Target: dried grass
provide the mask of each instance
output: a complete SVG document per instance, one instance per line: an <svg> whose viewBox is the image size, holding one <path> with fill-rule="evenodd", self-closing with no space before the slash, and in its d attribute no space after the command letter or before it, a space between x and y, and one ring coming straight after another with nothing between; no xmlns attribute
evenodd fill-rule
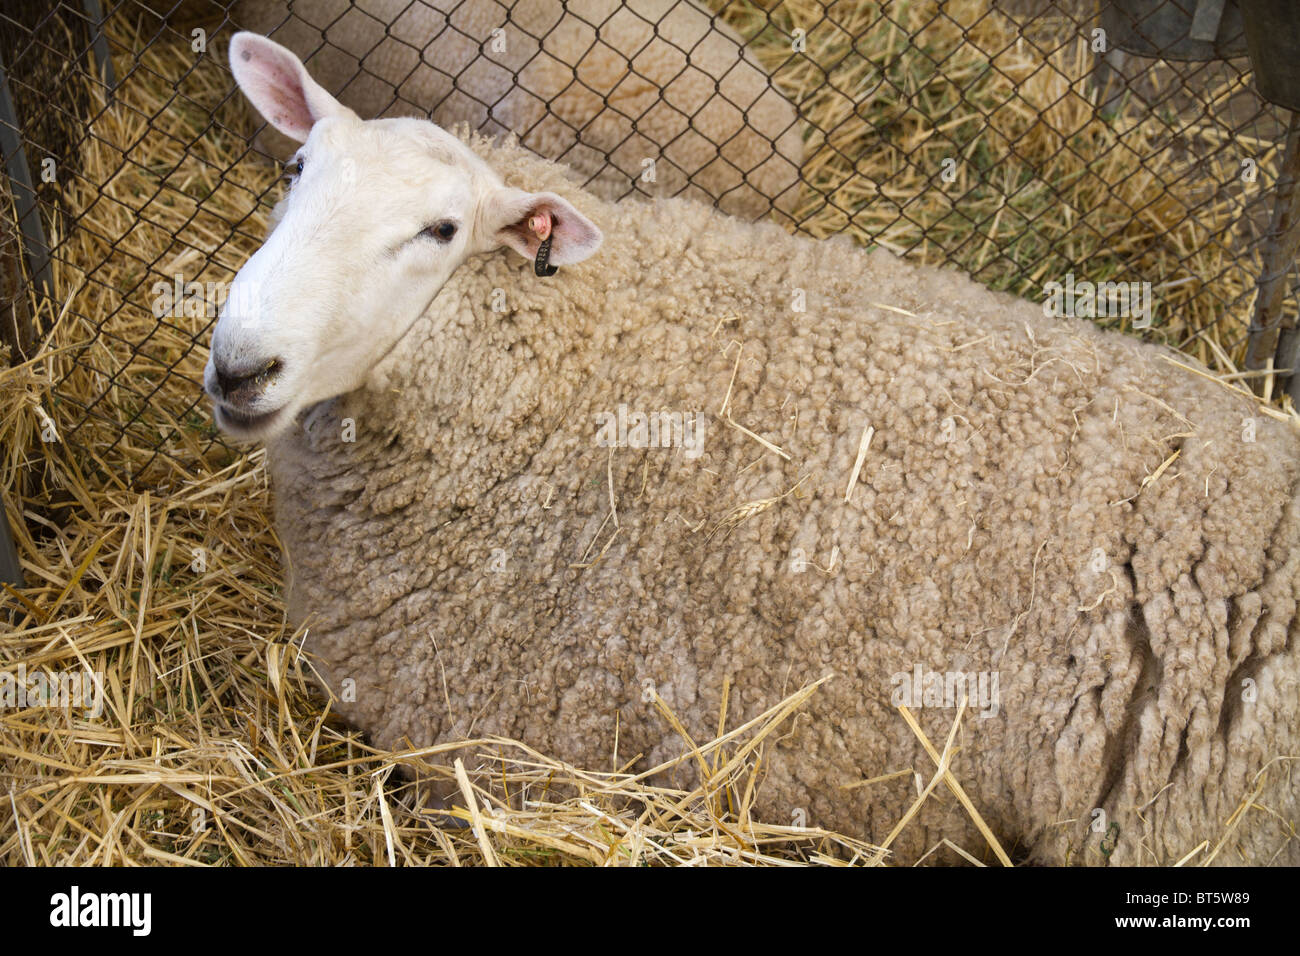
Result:
<svg viewBox="0 0 1300 956"><path fill-rule="evenodd" d="M730 18L812 124L802 174L811 185L793 213L803 229L819 238L844 233L927 262L951 262L989 286L1041 301L1045 283L1074 272L1078 280L1146 281L1153 284L1156 312L1148 337L1176 345L1218 372L1235 373L1242 363L1260 258L1253 244L1266 222L1280 155L1278 113L1254 97L1250 77L1227 67L1173 68L1142 61L1129 70L1151 108L1130 92L1115 118L1103 118L1096 105L1107 97L1092 85L1088 3L991 4L984 0L884 4L785 0L753 4ZM805 26L808 57L791 57L788 33ZM1014 12L1017 6L1048 11L1031 23ZM1257 163L1257 180L1242 182L1244 159ZM1128 318L1102 320L1109 327L1132 332ZM942 178L946 161L953 162L951 183ZM1284 311L1294 317L1297 303L1290 296Z"/></svg>

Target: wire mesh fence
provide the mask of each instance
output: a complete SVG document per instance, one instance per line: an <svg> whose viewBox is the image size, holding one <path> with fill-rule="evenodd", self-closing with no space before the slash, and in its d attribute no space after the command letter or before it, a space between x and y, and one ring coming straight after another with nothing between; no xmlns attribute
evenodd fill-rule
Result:
<svg viewBox="0 0 1300 956"><path fill-rule="evenodd" d="M691 196L748 219L767 217L813 237L837 235L967 271L986 284L1035 299L1077 291L1101 323L1181 348L1220 372L1245 376L1256 283L1276 242L1275 187L1282 174L1290 114L1257 94L1235 5L1192 0L952 2L817 2L806 0L321 0L314 3L218 0L33 3L19 0L0 13L0 49L10 106L0 110L7 176L0 239L0 320L12 359L36 356L40 379L22 405L41 440L59 442L89 468L129 485L166 487L175 461L219 463L231 453L213 429L199 388L207 340L226 283L258 242L280 188L274 160L286 150L237 97L224 61L227 40L240 27L267 33L299 54L323 85L363 115L418 115L495 134L515 134L527 147L571 166L582 183L608 199ZM1147 308L1110 309L1099 284L1137 283L1149 294ZM1291 258L1283 262L1275 325L1292 326L1298 312Z"/></svg>

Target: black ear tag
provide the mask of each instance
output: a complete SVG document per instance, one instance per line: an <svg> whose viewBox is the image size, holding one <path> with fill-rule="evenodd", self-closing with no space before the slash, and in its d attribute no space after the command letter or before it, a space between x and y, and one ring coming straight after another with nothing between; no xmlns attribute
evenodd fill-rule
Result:
<svg viewBox="0 0 1300 956"><path fill-rule="evenodd" d="M552 237L548 237L540 242L534 264L535 274L540 277L545 277L553 275L558 271L558 267L549 265L549 259Z"/></svg>

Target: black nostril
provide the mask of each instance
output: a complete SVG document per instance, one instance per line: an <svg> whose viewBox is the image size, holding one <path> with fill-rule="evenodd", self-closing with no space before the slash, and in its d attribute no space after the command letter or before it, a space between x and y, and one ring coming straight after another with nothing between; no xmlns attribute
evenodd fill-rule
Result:
<svg viewBox="0 0 1300 956"><path fill-rule="evenodd" d="M248 367L244 369L236 369L216 363L214 367L218 387L223 397L232 398L235 392L242 390L249 391L258 389L281 371L283 363L278 359L274 359L256 366Z"/></svg>

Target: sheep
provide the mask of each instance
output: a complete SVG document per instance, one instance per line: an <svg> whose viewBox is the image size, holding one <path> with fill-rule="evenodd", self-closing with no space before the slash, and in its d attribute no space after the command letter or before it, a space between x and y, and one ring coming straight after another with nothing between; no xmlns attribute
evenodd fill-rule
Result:
<svg viewBox="0 0 1300 956"><path fill-rule="evenodd" d="M765 755L753 812L886 842L893 862L915 862L945 837L978 853L984 842L960 805L934 794L900 832L891 833L936 769L899 707L941 748L966 699L950 769L1000 845L1017 860L1052 864L1297 863L1297 600L1300 593L1300 434L1284 417L1209 376L1193 359L981 287L965 276L836 240L817 242L684 200L612 205L583 192L561 168L511 143L457 137L424 120L361 120L317 86L291 52L244 33L230 49L235 79L255 108L303 145L277 226L237 275L215 328L205 382L219 425L238 438L264 441L287 572L287 609L340 712L380 747L396 750L498 733L587 768L652 767L680 752L681 739L647 701L662 700L697 740L713 735L728 682L727 727L739 726L800 687L828 677Z"/></svg>
<svg viewBox="0 0 1300 956"><path fill-rule="evenodd" d="M687 195L713 202L731 214L754 219L776 208L789 212L797 199L802 140L796 111L734 31L691 0L568 0L519 0L512 5L490 0L466 4L459 0L372 0L354 6L339 0L290 7L285 0L243 0L235 10L238 23L302 53L321 84L363 115L392 115L432 109L432 119L446 128L463 121L491 136L513 129L534 152L564 162L592 179L588 186L603 197ZM279 158L295 148L282 138L265 144Z"/></svg>

